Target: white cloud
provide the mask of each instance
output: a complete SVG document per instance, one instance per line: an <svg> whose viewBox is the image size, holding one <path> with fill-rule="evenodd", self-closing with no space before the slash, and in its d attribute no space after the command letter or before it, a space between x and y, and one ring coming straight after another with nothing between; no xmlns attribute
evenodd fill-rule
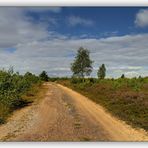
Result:
<svg viewBox="0 0 148 148"><path fill-rule="evenodd" d="M130 76L133 71L143 76L148 75L148 62L147 58L148 52L148 34L129 35L109 37L105 38L98 39L94 38L70 38L64 35L59 34L55 32L52 32L47 29L48 24L44 23L34 23L30 17L26 16L24 10L17 8L0 8L0 31L1 29L0 38L0 68L7 68L11 65L14 66L15 70L22 72L30 71L37 74L43 70L47 71L49 75L60 76L71 76L70 65L73 60L78 48L81 46L90 50L90 55L94 63L93 68L94 66L93 76L97 76L96 75L97 70L102 63L105 63L107 68L107 76L111 76L118 77L123 73ZM13 47L17 49L13 52L9 52L4 49L9 47Z"/></svg>
<svg viewBox="0 0 148 148"><path fill-rule="evenodd" d="M100 35L106 37L113 36L117 36L118 33L120 33L116 30L117 31L111 31L113 32L109 31L105 32Z"/></svg>
<svg viewBox="0 0 148 148"><path fill-rule="evenodd" d="M129 71L131 72L125 72L125 76L128 77L132 78L133 77L138 77L139 75L139 73L134 71Z"/></svg>
<svg viewBox="0 0 148 148"><path fill-rule="evenodd" d="M24 9L18 8L14 8L8 7L10 8L0 8L0 31L1 29L0 38L0 47L5 47L5 48L14 46L21 43L26 43L30 42L47 38L49 36L46 27L47 27L46 24L34 23L31 22L29 17L26 16L24 12Z"/></svg>
<svg viewBox="0 0 148 148"><path fill-rule="evenodd" d="M143 27L147 27L148 25L148 9L143 9L139 11L136 15L136 17L135 22L136 26Z"/></svg>
<svg viewBox="0 0 148 148"><path fill-rule="evenodd" d="M71 16L68 18L68 22L70 26L75 26L79 25L88 26L93 26L94 25L94 21L93 21L89 19L82 18L78 16Z"/></svg>

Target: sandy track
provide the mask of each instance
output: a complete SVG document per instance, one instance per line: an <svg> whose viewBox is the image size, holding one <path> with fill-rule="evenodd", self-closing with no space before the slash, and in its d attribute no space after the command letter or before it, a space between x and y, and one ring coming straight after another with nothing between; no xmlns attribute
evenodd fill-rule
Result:
<svg viewBox="0 0 148 148"><path fill-rule="evenodd" d="M28 107L22 109L18 111L16 111L6 124L0 126L0 141L148 141L148 137L146 133L142 130L136 130L127 125L123 122L111 116L109 113L105 112L103 108L85 97L74 91L61 85L53 83L46 83L45 85L49 88L43 99L39 103L35 103Z"/></svg>

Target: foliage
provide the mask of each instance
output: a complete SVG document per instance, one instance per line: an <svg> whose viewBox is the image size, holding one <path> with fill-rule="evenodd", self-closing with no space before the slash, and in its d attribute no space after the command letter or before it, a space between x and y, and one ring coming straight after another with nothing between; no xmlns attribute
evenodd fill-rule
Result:
<svg viewBox="0 0 148 148"><path fill-rule="evenodd" d="M49 79L48 80L52 82L55 82L59 80L68 80L70 78L66 77L49 77Z"/></svg>
<svg viewBox="0 0 148 148"><path fill-rule="evenodd" d="M106 75L106 71L105 64L102 64L99 68L98 73L97 74L99 79L104 79Z"/></svg>
<svg viewBox="0 0 148 148"><path fill-rule="evenodd" d="M121 78L125 78L125 75L123 74L122 73Z"/></svg>
<svg viewBox="0 0 148 148"><path fill-rule="evenodd" d="M89 76L92 71L92 63L93 63L90 59L89 52L88 50L83 48L84 47L80 47L78 51L74 61L71 65L71 69L73 73L74 78L75 77L79 77L82 78L86 75L87 76Z"/></svg>
<svg viewBox="0 0 148 148"><path fill-rule="evenodd" d="M0 71L0 123L3 123L5 119L9 114L9 113L18 108L25 106L28 102L21 97L22 95L23 94L29 90L33 84L35 84L39 82L39 78L36 76L28 72L23 76L18 73L19 72L15 73L13 72L13 68L12 68L7 71L3 70Z"/></svg>
<svg viewBox="0 0 148 148"><path fill-rule="evenodd" d="M48 75L46 71L43 71L39 76L42 81L48 81Z"/></svg>

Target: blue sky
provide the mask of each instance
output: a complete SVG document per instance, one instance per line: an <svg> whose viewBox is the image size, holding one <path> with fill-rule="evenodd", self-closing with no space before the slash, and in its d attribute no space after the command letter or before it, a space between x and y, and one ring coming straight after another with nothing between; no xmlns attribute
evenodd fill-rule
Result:
<svg viewBox="0 0 148 148"><path fill-rule="evenodd" d="M60 13L56 13L48 11L36 13L37 12L30 12L27 14L35 19L35 21L40 21L39 17L51 17L58 21L60 23L55 25L53 22L53 26L48 28L50 29L48 30L54 30L59 33L61 34L73 36L81 36L82 34L86 34L91 36L98 37L107 36L106 31L110 35L109 33L117 33L114 35L138 34L136 33L146 33L148 32L148 28L146 27L142 28L136 27L134 22L137 12L142 9L147 9L143 7L138 8L136 7L82 7L62 7ZM68 21L70 17L80 18L86 21L86 22L89 21L93 23L88 24L82 23L71 24L70 26L69 21ZM43 20L46 21L48 20Z"/></svg>
<svg viewBox="0 0 148 148"><path fill-rule="evenodd" d="M10 66L14 66L14 69L23 73L30 71L38 75L42 70L46 70L50 76L71 76L70 65L72 63L78 48L81 46L90 50L90 55L94 62L93 66L94 70L91 76L96 76L97 69L102 63L106 64L108 77L118 77L123 73L128 77L138 76L140 75L144 76L148 75L148 64L147 60L148 50L148 7L4 7L6 8L0 7L0 32L1 30L0 39L0 68L4 68L8 69Z"/></svg>

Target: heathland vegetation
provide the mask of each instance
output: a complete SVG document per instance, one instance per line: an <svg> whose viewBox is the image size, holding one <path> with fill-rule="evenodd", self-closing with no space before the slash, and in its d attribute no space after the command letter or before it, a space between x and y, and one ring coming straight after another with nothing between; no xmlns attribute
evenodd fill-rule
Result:
<svg viewBox="0 0 148 148"><path fill-rule="evenodd" d="M42 73L39 77L29 72L27 72L23 75L20 75L17 71L16 73L14 72L12 66L8 71L4 70L1 70L0 73L0 124L5 122L8 116L15 110L25 106L34 101L32 99L40 88L42 81L43 79L44 81L46 77L42 71Z"/></svg>
<svg viewBox="0 0 148 148"><path fill-rule="evenodd" d="M148 131L148 77L128 78L127 79L123 73L120 78L116 79L113 78L109 79L105 79L106 73L106 69L105 64L102 64L99 68L97 74L98 78L91 78L87 77L87 78L84 76L89 76L92 71L92 62L90 59L88 50L80 47L71 68L73 73L73 77L70 79L66 79L66 78L62 80L60 78L58 82L77 91L86 96L90 99L103 106L110 112L114 115L132 125L136 127L140 127Z"/></svg>

